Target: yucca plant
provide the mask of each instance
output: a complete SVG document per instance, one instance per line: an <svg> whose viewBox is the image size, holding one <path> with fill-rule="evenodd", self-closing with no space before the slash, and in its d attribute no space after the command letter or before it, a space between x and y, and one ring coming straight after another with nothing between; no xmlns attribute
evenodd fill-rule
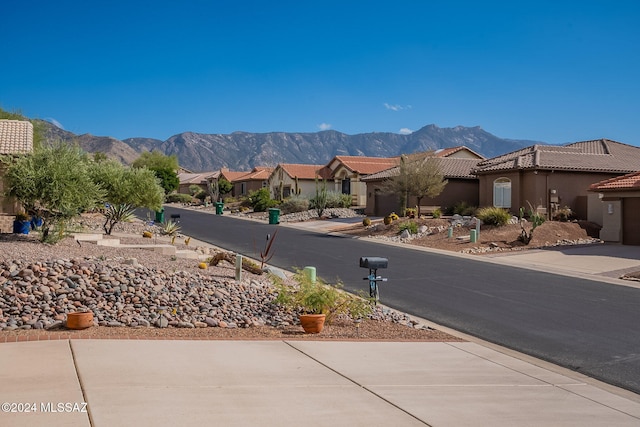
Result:
<svg viewBox="0 0 640 427"><path fill-rule="evenodd" d="M117 205L109 205L106 209L104 213L106 220L103 226L104 230L107 235L111 235L113 229L117 223L122 222L131 222L135 218L134 209L131 205L125 204L119 204Z"/></svg>

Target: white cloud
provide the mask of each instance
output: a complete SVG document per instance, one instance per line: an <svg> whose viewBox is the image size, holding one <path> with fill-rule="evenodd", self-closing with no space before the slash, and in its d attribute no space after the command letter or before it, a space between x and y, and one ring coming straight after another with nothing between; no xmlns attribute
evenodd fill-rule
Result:
<svg viewBox="0 0 640 427"><path fill-rule="evenodd" d="M404 105L395 104L383 103L384 107L388 110L395 111L399 111L403 110L410 109L413 107L410 105L402 106Z"/></svg>
<svg viewBox="0 0 640 427"><path fill-rule="evenodd" d="M46 118L45 120L49 121L51 123L60 129L64 130L64 128L62 124L60 122L53 118Z"/></svg>
<svg viewBox="0 0 640 427"><path fill-rule="evenodd" d="M401 128L399 131L400 134L404 135L408 135L414 132L411 129L407 128Z"/></svg>
<svg viewBox="0 0 640 427"><path fill-rule="evenodd" d="M323 131L331 129L332 125L327 123L324 123L324 122L318 125L317 125L320 130Z"/></svg>

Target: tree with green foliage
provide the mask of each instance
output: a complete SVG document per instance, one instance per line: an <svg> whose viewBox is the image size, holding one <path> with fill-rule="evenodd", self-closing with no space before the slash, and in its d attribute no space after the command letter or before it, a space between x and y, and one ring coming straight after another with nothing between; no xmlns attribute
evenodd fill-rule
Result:
<svg viewBox="0 0 640 427"><path fill-rule="evenodd" d="M175 155L168 156L157 150L144 152L133 162L132 166L135 168L146 168L153 171L158 179L160 179L160 184L164 190L166 195L176 190L179 186L179 180L176 172L179 166L177 156Z"/></svg>
<svg viewBox="0 0 640 427"><path fill-rule="evenodd" d="M104 190L92 180L89 173L90 163L89 156L78 147L59 142L54 144L35 149L33 153L16 157L13 161L9 162L6 174L7 189L9 194L16 197L30 213L39 216L43 219L42 232L42 241L56 242L64 236L66 221L86 210L95 207L104 196ZM50 233L55 229L55 235Z"/></svg>
<svg viewBox="0 0 640 427"><path fill-rule="evenodd" d="M421 202L424 197L434 198L441 194L448 182L444 177L440 169L439 163L435 158L428 156L422 160L418 160L409 163L407 170L409 180L408 193L416 198L418 208L417 213L418 219L421 215L420 208Z"/></svg>
<svg viewBox="0 0 640 427"><path fill-rule="evenodd" d="M222 198L226 194L227 194L233 190L233 184L223 177L207 181L207 188L212 202L215 202Z"/></svg>
<svg viewBox="0 0 640 427"><path fill-rule="evenodd" d="M103 189L104 193L103 201L111 206L105 212L106 221L103 227L106 234L110 235L114 227L117 223L126 221L133 217L133 210L138 207L144 207L156 210L160 209L164 200L164 192L154 172L146 168L138 168L126 167L115 160L106 160L98 162L92 162L89 169L91 179Z"/></svg>
<svg viewBox="0 0 640 427"><path fill-rule="evenodd" d="M447 183L442 174L437 160L430 155L422 156L414 156L410 157L403 155L401 157L397 175L386 180L383 186L383 192L390 194L397 194L400 200L401 206L401 212L405 212L407 205L407 199L410 195L416 197L418 206L417 216L420 217L420 206L421 200L425 197L433 198L439 195L443 190Z"/></svg>

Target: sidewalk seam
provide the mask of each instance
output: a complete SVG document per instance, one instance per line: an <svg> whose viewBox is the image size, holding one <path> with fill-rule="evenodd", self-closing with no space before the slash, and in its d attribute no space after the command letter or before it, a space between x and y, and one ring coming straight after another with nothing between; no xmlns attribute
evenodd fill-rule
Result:
<svg viewBox="0 0 640 427"><path fill-rule="evenodd" d="M364 390L381 400L404 413L428 427L433 427L433 426L410 412L385 398L380 395L367 387L359 383L324 363L312 356L306 353L302 350L296 347L288 341L281 341L293 349L322 366Z"/></svg>
<svg viewBox="0 0 640 427"><path fill-rule="evenodd" d="M92 413L90 405L88 404L87 397L85 393L85 389L79 372L77 364L76 357L72 344L72 339L67 340L71 354L75 372L80 388L83 397L83 401L87 404L87 413L90 427L92 427L95 425L92 417Z"/></svg>

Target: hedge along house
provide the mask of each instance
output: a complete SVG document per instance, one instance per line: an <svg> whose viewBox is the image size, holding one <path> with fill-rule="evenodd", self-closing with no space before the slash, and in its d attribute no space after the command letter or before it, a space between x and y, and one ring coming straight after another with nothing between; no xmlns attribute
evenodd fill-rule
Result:
<svg viewBox="0 0 640 427"><path fill-rule="evenodd" d="M480 206L492 206L504 208L517 215L521 206L529 211L529 202L537 212L552 219L557 210L568 206L572 210L574 219L587 219L602 226L602 214L597 195L588 192L589 185L600 181L637 171L640 164L640 148L606 139L600 139L573 143L561 146L543 145L535 145L481 162L473 172L479 179L480 190L479 199Z"/></svg>
<svg viewBox="0 0 640 427"><path fill-rule="evenodd" d="M426 208L421 209L422 213L438 208L443 210L463 201L470 206L478 206L479 192L478 178L470 172L485 158L464 145L430 152L418 153L411 156L422 156L426 159L431 156L436 162L443 176L448 182L442 193L434 198L423 198L420 204ZM401 213L400 199L397 194L386 194L384 190L385 181L399 175L399 166L394 167L368 176L363 179L367 186L367 199L365 214L375 216L385 216L392 212ZM407 201L407 207L415 207L417 203L416 197L410 196Z"/></svg>
<svg viewBox="0 0 640 427"><path fill-rule="evenodd" d="M309 199L315 197L316 191L316 178L320 181L331 177L329 171L324 165L294 164L288 164L280 163L273 171L268 179L268 187L271 193L271 197L276 200L283 200L291 196L300 196Z"/></svg>
<svg viewBox="0 0 640 427"><path fill-rule="evenodd" d="M33 152L33 126L29 121L7 120L0 120L0 155L10 155L5 158L9 159L13 156ZM5 195L6 185L4 177L8 165L0 161L0 232L11 232L15 215L21 208L18 202L13 198Z"/></svg>
<svg viewBox="0 0 640 427"><path fill-rule="evenodd" d="M602 228L600 232L600 238L605 241L633 245L640 245L640 171L598 182L589 186L589 191L596 193L601 203L602 215Z"/></svg>
<svg viewBox="0 0 640 427"><path fill-rule="evenodd" d="M329 182L327 188L328 190L351 195L352 199L352 207L362 208L366 208L367 190L366 184L362 179L366 176L388 169L399 164L400 157L389 158L354 156L336 156L326 165L327 173L329 177L327 181L333 181L333 189Z"/></svg>

